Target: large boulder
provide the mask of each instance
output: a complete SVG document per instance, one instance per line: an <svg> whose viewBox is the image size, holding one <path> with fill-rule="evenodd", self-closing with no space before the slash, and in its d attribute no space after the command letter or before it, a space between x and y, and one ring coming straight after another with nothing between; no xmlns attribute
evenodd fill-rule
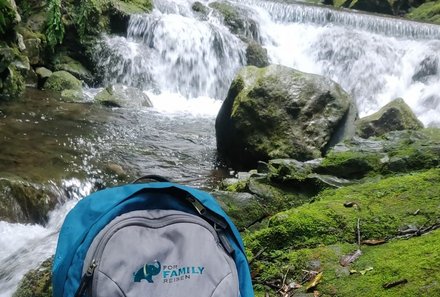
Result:
<svg viewBox="0 0 440 297"><path fill-rule="evenodd" d="M357 133L360 137L367 138L374 136L380 136L390 131L409 130L419 130L423 128L423 124L416 117L409 106L401 98L397 98L383 107L377 112L369 116L360 119L356 122Z"/></svg>
<svg viewBox="0 0 440 297"><path fill-rule="evenodd" d="M23 93L25 86L24 76L30 68L29 61L26 57L20 54L17 48L10 47L3 42L1 42L0 45L0 100L6 100L13 99L19 97Z"/></svg>
<svg viewBox="0 0 440 297"><path fill-rule="evenodd" d="M260 68L249 66L242 69L233 81L228 94L220 110L216 120L216 131L218 151L225 161L235 167L251 167L256 165L257 161L278 158L292 158L303 161L320 157L328 148L329 143L337 142L346 135L338 132L346 126L352 99L338 84L322 76L304 73L290 68L278 65L272 65L265 68ZM340 139L335 141L334 134Z"/></svg>
<svg viewBox="0 0 440 297"><path fill-rule="evenodd" d="M102 104L106 106L113 107L152 107L152 104L150 100L147 95L140 90L136 88L123 85L119 84L115 84L107 87L95 96L95 100Z"/></svg>
<svg viewBox="0 0 440 297"><path fill-rule="evenodd" d="M46 81L43 88L47 89L62 92L60 91L67 90L81 90L82 88L82 83L70 73L65 71L57 71L52 74Z"/></svg>

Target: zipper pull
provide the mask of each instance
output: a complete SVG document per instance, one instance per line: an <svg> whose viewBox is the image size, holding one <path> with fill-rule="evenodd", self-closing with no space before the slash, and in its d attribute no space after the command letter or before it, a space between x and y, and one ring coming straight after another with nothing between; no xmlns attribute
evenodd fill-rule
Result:
<svg viewBox="0 0 440 297"><path fill-rule="evenodd" d="M93 259L86 272L82 277L81 280L79 287L74 296L77 297L82 297L84 294L89 284L93 277L94 271L97 265L95 261L95 259Z"/></svg>

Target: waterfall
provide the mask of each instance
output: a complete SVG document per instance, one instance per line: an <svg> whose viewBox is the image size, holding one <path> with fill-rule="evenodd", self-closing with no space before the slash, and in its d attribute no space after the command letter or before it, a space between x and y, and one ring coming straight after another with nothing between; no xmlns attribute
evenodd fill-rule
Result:
<svg viewBox="0 0 440 297"><path fill-rule="evenodd" d="M186 2L186 7L181 3L172 3L164 1L157 1L154 11L150 14L131 16L126 37L106 36L97 53L96 58L104 71L105 83L121 83L157 93L167 92L182 95L189 99L204 96L220 99L224 98L235 73L245 62L245 45L239 38L232 34L214 16L201 19L191 13L190 2Z"/></svg>
<svg viewBox="0 0 440 297"><path fill-rule="evenodd" d="M258 0L229 1L242 11L249 11L248 15L258 26L258 41L267 49L271 63L280 64L303 71L327 76L337 82L354 97L361 117L369 115L393 99L401 96L426 126L439 126L440 100L439 92L440 84L440 26L406 20L399 18L353 12L299 3L289 4ZM103 74L106 83L122 83L146 90L153 98L153 103L163 109L182 108L182 102L193 102L192 98L212 98L202 106L212 105L210 115L215 115L220 105L216 99L223 100L236 71L246 63L244 56L246 45L223 25L221 17L211 9L207 16L202 17L190 9L193 2L184 0L174 1L156 0L154 11L148 15L135 15L130 20L126 37L106 36L96 54L96 59L103 69ZM196 108L198 102L190 107Z"/></svg>

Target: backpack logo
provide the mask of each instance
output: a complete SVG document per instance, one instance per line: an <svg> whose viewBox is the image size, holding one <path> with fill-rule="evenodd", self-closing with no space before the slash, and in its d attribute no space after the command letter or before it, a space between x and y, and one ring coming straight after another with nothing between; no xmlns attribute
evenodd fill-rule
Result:
<svg viewBox="0 0 440 297"><path fill-rule="evenodd" d="M134 282L139 282L143 279L147 280L149 283L153 283L153 276L155 276L159 274L161 270L161 266L160 262L156 261L153 263L147 263L136 272L134 274Z"/></svg>

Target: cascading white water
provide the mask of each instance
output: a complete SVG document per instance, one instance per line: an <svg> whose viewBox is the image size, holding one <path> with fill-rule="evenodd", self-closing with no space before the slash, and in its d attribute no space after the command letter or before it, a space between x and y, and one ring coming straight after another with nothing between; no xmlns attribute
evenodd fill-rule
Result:
<svg viewBox="0 0 440 297"><path fill-rule="evenodd" d="M390 101L401 96L425 125L440 125L437 119L440 112L440 49L440 26L375 15L357 13L301 4L287 4L257 0L244 0L231 2L250 13L252 19L258 24L260 41L268 51L271 62L288 66L302 71L329 76L355 97L360 116L371 114ZM131 17L127 37L106 37L104 50L98 51L97 59L106 71L104 77L108 83L119 82L149 90L155 104L165 109L175 106L170 98L179 98L182 103L191 98L203 96L222 100L237 69L244 64L245 45L222 25L220 18L212 12L205 18L191 12L191 0L169 1L159 0L155 3L156 8L152 14ZM207 100L205 106L212 104L211 115L215 115L220 103Z"/></svg>
<svg viewBox="0 0 440 297"><path fill-rule="evenodd" d="M54 254L59 230L66 214L76 203L81 198L90 193L92 187L92 183L85 183L75 179L63 181L62 188L68 190L71 199L54 210L49 215L49 220L46 226L36 225L14 224L0 221L0 297L8 297L12 296L16 289L17 284L25 273L32 269L37 268L40 263Z"/></svg>
<svg viewBox="0 0 440 297"><path fill-rule="evenodd" d="M156 95L165 93L168 98L179 98L183 96L187 99L206 97L217 99L223 99L235 73L245 62L245 45L239 38L235 36L214 17L202 17L192 13L190 1L170 2L161 0L155 2L155 8L151 14L134 16L130 19L127 37L106 36L97 53L96 58L103 70L106 83L121 83L152 92L153 102L162 100L163 96L155 100ZM172 108L174 101L168 105ZM219 104L214 104L217 110Z"/></svg>

